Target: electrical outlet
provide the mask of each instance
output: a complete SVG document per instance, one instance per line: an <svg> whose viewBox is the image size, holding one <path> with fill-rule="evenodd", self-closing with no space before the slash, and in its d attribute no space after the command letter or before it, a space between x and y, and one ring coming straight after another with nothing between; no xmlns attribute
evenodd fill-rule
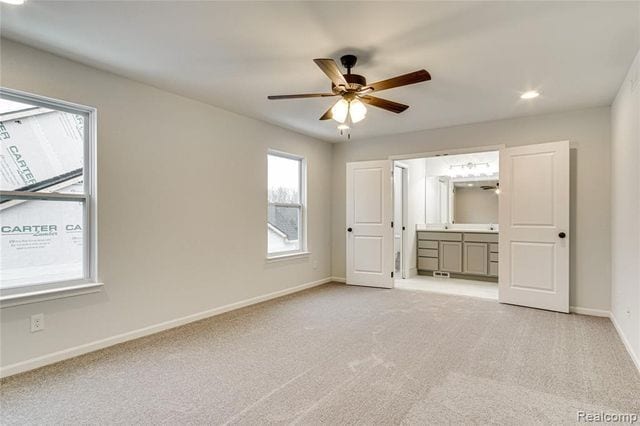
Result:
<svg viewBox="0 0 640 426"><path fill-rule="evenodd" d="M40 313L41 314L36 314L31 316L31 332L35 332L40 331L44 329L44 314Z"/></svg>

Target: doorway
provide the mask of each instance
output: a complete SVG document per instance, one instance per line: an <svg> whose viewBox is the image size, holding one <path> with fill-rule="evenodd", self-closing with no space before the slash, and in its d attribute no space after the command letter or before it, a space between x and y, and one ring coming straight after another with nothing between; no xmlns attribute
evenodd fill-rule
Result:
<svg viewBox="0 0 640 426"><path fill-rule="evenodd" d="M498 217L499 189L499 152L494 150L459 154L426 156L394 162L394 263L395 271L394 286L401 289L419 290L458 295L473 296L498 300L498 261L497 252L499 233Z"/></svg>
<svg viewBox="0 0 640 426"><path fill-rule="evenodd" d="M401 216L406 231L400 236L400 265L410 265L404 271L409 280L425 273L433 279L470 279L487 282L498 282L498 298L499 302L569 313L569 141L562 141L505 148L464 150L393 157L389 159L346 163L346 212L347 284L388 288L393 288L396 280L407 279L395 276L394 223L394 160L408 165L408 184L402 189L409 201ZM494 207L480 205L479 193L486 202L491 191L500 196L497 221ZM426 161L435 161L445 173L427 173ZM462 202L457 195L475 187L476 194ZM413 175L410 168L414 161L423 172ZM460 161L459 155L474 154L470 161ZM482 160L489 155L497 156L497 162ZM497 164L500 172L491 173L493 163ZM428 194L436 201L427 202ZM472 208L464 207L471 202Z"/></svg>

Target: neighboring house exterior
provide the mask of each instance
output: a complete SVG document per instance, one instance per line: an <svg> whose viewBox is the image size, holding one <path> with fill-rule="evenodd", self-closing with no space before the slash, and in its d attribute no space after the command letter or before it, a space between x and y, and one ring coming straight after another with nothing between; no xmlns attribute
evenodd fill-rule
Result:
<svg viewBox="0 0 640 426"><path fill-rule="evenodd" d="M294 208L269 205L268 214L268 243L271 252L282 252L299 250L299 241L298 216L299 210Z"/></svg>

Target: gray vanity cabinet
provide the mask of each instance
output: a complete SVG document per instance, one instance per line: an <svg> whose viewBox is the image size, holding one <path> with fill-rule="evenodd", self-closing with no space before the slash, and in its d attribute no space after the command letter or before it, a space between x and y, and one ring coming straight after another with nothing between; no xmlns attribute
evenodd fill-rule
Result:
<svg viewBox="0 0 640 426"><path fill-rule="evenodd" d="M464 231L460 232L452 231L417 231L418 240L417 245L418 256L417 267L419 271L442 272L470 276L498 277L498 234L479 231Z"/></svg>
<svg viewBox="0 0 640 426"><path fill-rule="evenodd" d="M440 266L439 270L445 272L451 272L458 273L462 272L462 243L454 241L440 241Z"/></svg>
<svg viewBox="0 0 640 426"><path fill-rule="evenodd" d="M488 271L488 263L487 259L488 251L488 246L486 243L472 242L464 242L463 248L464 252L463 256L464 260L464 267L463 272L466 274L483 275L487 275Z"/></svg>

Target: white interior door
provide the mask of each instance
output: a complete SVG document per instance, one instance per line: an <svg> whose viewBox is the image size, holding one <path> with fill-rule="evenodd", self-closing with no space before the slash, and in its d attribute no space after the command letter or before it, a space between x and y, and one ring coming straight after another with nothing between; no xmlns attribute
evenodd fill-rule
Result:
<svg viewBox="0 0 640 426"><path fill-rule="evenodd" d="M389 288L393 288L393 258L394 238L391 223L393 219L392 190L392 163L388 160L347 163L346 201L347 267L347 284Z"/></svg>
<svg viewBox="0 0 640 426"><path fill-rule="evenodd" d="M500 186L501 190L499 212L499 302L569 313L569 141L563 141L502 149L500 155Z"/></svg>

